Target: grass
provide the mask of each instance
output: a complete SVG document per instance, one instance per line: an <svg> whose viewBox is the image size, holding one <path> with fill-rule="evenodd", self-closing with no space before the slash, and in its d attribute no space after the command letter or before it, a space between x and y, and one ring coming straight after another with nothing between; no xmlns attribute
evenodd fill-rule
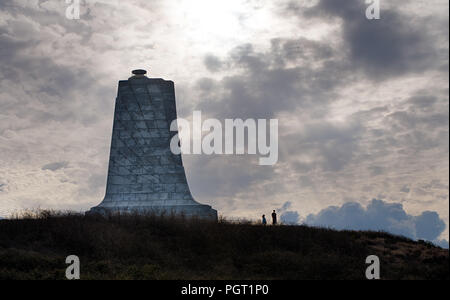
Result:
<svg viewBox="0 0 450 300"><path fill-rule="evenodd" d="M164 217L119 215L105 217L42 211L37 213L27 213L14 218L0 221L0 279L65 279L65 257L73 254L80 257L82 279L268 279L365 279L365 258L369 255L377 255L381 260L381 279L449 279L449 264L448 251L424 242L415 242L406 238L378 232L341 231L303 226L263 226L244 221L233 222L222 219L216 223L199 220L188 220L171 216Z"/></svg>

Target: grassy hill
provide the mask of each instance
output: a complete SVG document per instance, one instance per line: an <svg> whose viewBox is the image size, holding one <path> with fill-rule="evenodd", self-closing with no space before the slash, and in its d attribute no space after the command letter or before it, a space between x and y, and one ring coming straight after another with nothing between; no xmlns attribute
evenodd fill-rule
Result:
<svg viewBox="0 0 450 300"><path fill-rule="evenodd" d="M0 279L65 279L65 257L74 254L81 258L81 279L365 279L365 258L369 255L377 255L381 260L381 279L449 279L449 252L425 242L415 242L406 238L378 232L338 231L300 226L266 226L254 225L247 222L235 223L222 220L217 223L195 220L185 220L171 217L113 216L108 218L43 212L38 215L0 221Z"/></svg>

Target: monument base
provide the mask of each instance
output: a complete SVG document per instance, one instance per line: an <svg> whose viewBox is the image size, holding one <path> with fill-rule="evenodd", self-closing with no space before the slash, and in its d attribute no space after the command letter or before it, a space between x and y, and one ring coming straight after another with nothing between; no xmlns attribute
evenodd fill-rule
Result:
<svg viewBox="0 0 450 300"><path fill-rule="evenodd" d="M104 206L98 205L100 206L93 207L85 213L88 215L101 214L99 215L120 214L140 214L144 215L167 216L175 215L190 218L197 218L207 220L216 221L218 220L217 211L208 205L196 204L190 205L184 205L162 206L116 206L112 207Z"/></svg>

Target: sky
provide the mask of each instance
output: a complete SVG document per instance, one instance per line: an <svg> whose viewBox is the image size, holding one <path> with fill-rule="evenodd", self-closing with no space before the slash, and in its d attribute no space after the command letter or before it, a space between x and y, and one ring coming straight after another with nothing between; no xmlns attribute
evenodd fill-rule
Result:
<svg viewBox="0 0 450 300"><path fill-rule="evenodd" d="M0 6L0 217L25 208L44 208L83 211L100 203L104 196L117 82L129 78L131 69L146 68L149 77L175 81L178 115L189 120L194 110L201 110L204 118L275 118L279 120L279 161L273 166L259 166L256 156L186 155L183 160L192 194L198 202L210 204L226 217L255 219L276 209L286 222L355 229L382 229L416 238L432 240L448 247L449 204L449 47L449 3L445 0L419 1L381 0L381 20L368 20L365 15L367 4L362 0L127 0L82 0L80 19L67 19L66 14L67 4L61 0L1 0Z"/></svg>

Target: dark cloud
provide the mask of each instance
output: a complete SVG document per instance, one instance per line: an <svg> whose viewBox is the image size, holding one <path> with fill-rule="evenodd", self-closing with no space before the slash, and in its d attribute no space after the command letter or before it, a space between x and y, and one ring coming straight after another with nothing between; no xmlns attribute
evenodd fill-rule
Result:
<svg viewBox="0 0 450 300"><path fill-rule="evenodd" d="M44 170L56 171L62 169L67 168L69 164L67 161L64 161L60 162L55 162L44 165L41 169Z"/></svg>
<svg viewBox="0 0 450 300"><path fill-rule="evenodd" d="M320 41L316 41L305 38L287 40L281 38L271 39L271 47L275 57L274 61L283 66L289 63L295 62L312 63L317 64L334 58L338 53L327 43Z"/></svg>
<svg viewBox="0 0 450 300"><path fill-rule="evenodd" d="M413 110L417 110L421 112L428 112L433 111L438 101L437 97L436 97L432 95L426 95L428 94L423 95L419 94L412 97L408 100L408 102Z"/></svg>
<svg viewBox="0 0 450 300"><path fill-rule="evenodd" d="M416 237L420 239L434 240L437 239L442 232L446 227L445 223L440 218L437 212L427 211L414 218L416 231Z"/></svg>
<svg viewBox="0 0 450 300"><path fill-rule="evenodd" d="M365 131L364 123L354 122L335 124L325 121L305 124L303 128L296 133L282 137L280 141L280 160L283 161L291 160L293 156L297 153L315 158L306 162L296 161L294 168L301 172L316 169L335 172L341 170L349 164L358 155L360 140Z"/></svg>
<svg viewBox="0 0 450 300"><path fill-rule="evenodd" d="M300 220L300 216L297 211L291 210L292 203L289 201L285 203L284 203L282 207L278 210L279 215L280 213L280 220L282 224L292 225L294 224L298 224Z"/></svg>
<svg viewBox="0 0 450 300"><path fill-rule="evenodd" d="M343 70L337 60L338 56L332 56L333 50L324 43L301 38L296 40L286 39L275 39L271 41L271 48L266 52L259 52L255 50L252 44L245 44L233 49L225 60L225 64L229 70L238 70L238 74L227 76L218 81L210 78L204 78L198 81L197 85L200 89L200 102L196 109L226 117L255 118L264 118L271 117L280 112L302 108L310 110L312 114L323 115L327 108L328 103L333 99L333 90L351 74ZM205 59L205 66L211 69L211 63L208 55ZM320 62L320 66L315 64Z"/></svg>
<svg viewBox="0 0 450 300"><path fill-rule="evenodd" d="M271 166L259 166L257 161L258 157L249 155L232 156L214 155L209 156L205 155L195 155L193 156L184 156L183 160L185 163L188 180L192 193L200 199L206 199L209 197L232 197L241 192L247 192L254 184L263 182L272 178L274 170Z"/></svg>
<svg viewBox="0 0 450 300"><path fill-rule="evenodd" d="M401 14L399 6L394 9L383 6L381 10L381 20L367 20L365 13L367 6L363 0L321 0L317 5L311 8L302 8L297 5L291 5L287 7L289 13L295 13L302 17L315 18L338 18L342 23L342 38L346 47L340 51L348 52L348 58L349 67L355 70L360 69L370 78L379 80L394 76L398 76L410 72L415 72L419 73L436 67L436 55L441 52L436 43L439 38L440 31L431 31L427 25L434 21L430 19L423 19ZM446 24L438 24L442 26Z"/></svg>
<svg viewBox="0 0 450 300"><path fill-rule="evenodd" d="M219 72L222 67L222 63L220 59L216 56L212 55L206 55L204 58L204 64L209 71L214 72Z"/></svg>
<svg viewBox="0 0 450 300"><path fill-rule="evenodd" d="M384 168L377 166L370 166L369 169L371 173L372 176L376 176L381 175L384 173Z"/></svg>
<svg viewBox="0 0 450 300"><path fill-rule="evenodd" d="M384 118L386 129L382 139L378 139L385 142L385 146L389 148L396 147L394 148L402 147L411 151L428 151L434 149L439 149L439 151L448 151L448 143L449 139L448 132L448 122L449 118L448 107L448 95L447 98L433 96L429 94L423 95L420 93L413 96L406 101L404 106L388 114Z"/></svg>
<svg viewBox="0 0 450 300"><path fill-rule="evenodd" d="M113 92L105 92L106 88L93 78L91 71L84 66L75 64L69 67L73 60L71 56L74 50L70 46L58 44L57 40L66 36L56 30L44 36L52 50L60 55L64 63L57 62L50 52L45 55L39 55L33 52L40 52L39 47L46 41L39 38L41 34L40 29L44 24L38 22L53 14L35 11L25 18L21 13L16 19L6 20L0 27L0 60L2 67L0 87L4 90L11 89L7 95L0 104L0 110L5 111L15 115L21 119L26 119L38 125L51 121L62 122L78 122L84 125L89 125L98 121L96 113L105 110L102 106L111 101L102 97L106 93L113 97ZM74 32L73 37L82 40L88 34L83 31L83 24L77 27L72 22L68 22L64 30L71 31L72 25ZM24 13L12 4L6 8L11 12ZM99 96L97 102L90 101L94 95ZM24 94L19 97L12 92ZM68 47L64 52L62 47ZM67 20L59 16L58 19Z"/></svg>
<svg viewBox="0 0 450 300"><path fill-rule="evenodd" d="M381 200L373 199L367 207L363 208L359 203L351 202L343 204L341 207L331 206L322 210L318 213L308 215L305 221L306 224L314 226L322 226L334 228L340 230L344 229L359 230L367 230L386 231L391 233L405 236L414 239L422 239L431 241L435 241L446 228L446 224L439 216L436 212L426 211L418 216L408 215L403 208L402 204L396 203L388 203Z"/></svg>
<svg viewBox="0 0 450 300"><path fill-rule="evenodd" d="M406 185L404 185L401 190L401 192L408 193L410 192L410 187L409 187Z"/></svg>

